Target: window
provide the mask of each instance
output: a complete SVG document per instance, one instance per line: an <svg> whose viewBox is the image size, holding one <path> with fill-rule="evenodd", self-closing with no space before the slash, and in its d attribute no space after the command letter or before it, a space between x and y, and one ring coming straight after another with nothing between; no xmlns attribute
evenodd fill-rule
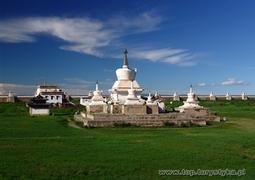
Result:
<svg viewBox="0 0 255 180"><path fill-rule="evenodd" d="M51 100L55 99L54 98L54 96L51 96Z"/></svg>
<svg viewBox="0 0 255 180"><path fill-rule="evenodd" d="M59 96L56 96L57 101L59 98Z"/></svg>

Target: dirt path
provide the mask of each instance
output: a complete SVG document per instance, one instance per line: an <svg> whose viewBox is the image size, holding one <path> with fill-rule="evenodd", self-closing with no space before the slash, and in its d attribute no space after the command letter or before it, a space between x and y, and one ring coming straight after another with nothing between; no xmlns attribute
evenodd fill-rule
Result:
<svg viewBox="0 0 255 180"><path fill-rule="evenodd" d="M75 122L69 119L68 120L68 126L73 127L71 128L82 129L81 127L76 124L75 123Z"/></svg>

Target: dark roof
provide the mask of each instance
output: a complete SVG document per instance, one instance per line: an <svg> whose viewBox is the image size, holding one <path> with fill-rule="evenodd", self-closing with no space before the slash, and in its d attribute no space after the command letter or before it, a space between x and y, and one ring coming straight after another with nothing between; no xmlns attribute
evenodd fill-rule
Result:
<svg viewBox="0 0 255 180"><path fill-rule="evenodd" d="M39 95L30 99L30 102L37 103L46 103L47 99L42 96L39 94Z"/></svg>
<svg viewBox="0 0 255 180"><path fill-rule="evenodd" d="M31 98L31 100L39 100L46 99L44 97L39 94L38 96Z"/></svg>
<svg viewBox="0 0 255 180"><path fill-rule="evenodd" d="M39 94L38 96L31 98L29 104L28 102L28 106L35 108L49 108L49 104L45 102L47 101L47 99L40 95Z"/></svg>

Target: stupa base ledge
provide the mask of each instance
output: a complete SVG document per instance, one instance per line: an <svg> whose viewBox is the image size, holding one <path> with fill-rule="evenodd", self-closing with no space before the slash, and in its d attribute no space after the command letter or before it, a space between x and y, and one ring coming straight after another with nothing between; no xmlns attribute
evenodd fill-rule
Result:
<svg viewBox="0 0 255 180"><path fill-rule="evenodd" d="M209 113L209 109L207 108L201 107L197 107L199 108L175 108L175 110L180 112L183 113L189 114L190 116L197 117L207 116Z"/></svg>
<svg viewBox="0 0 255 180"><path fill-rule="evenodd" d="M105 105L90 105L86 107L86 111L90 113L102 113L100 112L104 113L107 113L107 106Z"/></svg>
<svg viewBox="0 0 255 180"><path fill-rule="evenodd" d="M211 121L217 121L218 117L213 115L210 115L198 117L193 117L185 113L172 113L152 114L136 115L114 114L110 114L97 113L93 114L86 114L86 116L82 115L83 114L78 114L74 116L74 120L79 122L83 122L84 126L87 127L116 127L120 126L149 127L162 127L166 126L173 127L178 127L201 126L205 126Z"/></svg>

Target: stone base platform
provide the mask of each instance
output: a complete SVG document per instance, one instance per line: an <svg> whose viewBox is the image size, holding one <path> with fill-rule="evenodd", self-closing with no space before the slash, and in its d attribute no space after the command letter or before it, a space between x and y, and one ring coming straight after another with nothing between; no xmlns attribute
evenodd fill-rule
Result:
<svg viewBox="0 0 255 180"><path fill-rule="evenodd" d="M187 126L193 125L200 126L204 126L210 121L218 121L219 117L213 115L209 115L201 117L192 117L188 115L185 113L170 113L154 114L138 115L134 115L112 114L106 114L102 113L98 114L88 114L82 113L84 114L79 114L74 116L75 121L82 122L83 122L84 126L89 127L113 127L125 125L129 126L150 127L174 126L186 127Z"/></svg>

